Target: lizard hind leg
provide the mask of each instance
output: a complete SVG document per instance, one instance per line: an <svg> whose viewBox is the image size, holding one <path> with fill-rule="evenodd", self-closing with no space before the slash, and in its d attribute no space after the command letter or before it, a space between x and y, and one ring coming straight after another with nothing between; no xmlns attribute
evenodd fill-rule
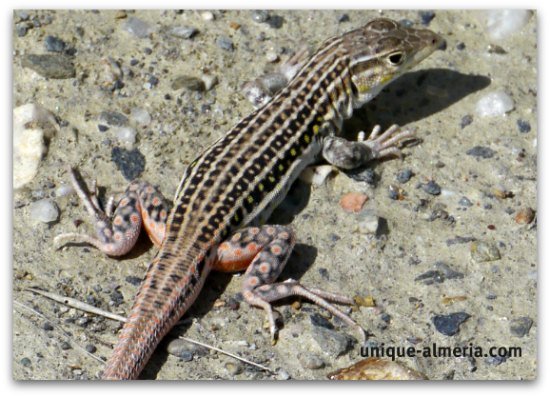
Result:
<svg viewBox="0 0 550 397"><path fill-rule="evenodd" d="M295 243L294 234L290 227L277 225L267 225L260 227L253 227L241 229L225 242L219 245L217 259L212 268L219 271L236 271L246 269L243 281L243 297L250 305L258 307L265 311L269 322L271 338L273 343L276 341L277 331L271 303L290 296L301 296L324 308L350 326L356 328L364 340L365 334L363 329L347 315L328 302L350 305L356 304L353 299L340 295L302 286L299 282L291 279L283 282L274 283L286 265Z"/></svg>
<svg viewBox="0 0 550 397"><path fill-rule="evenodd" d="M158 245L162 242L165 232L165 226L168 210L168 206L163 196L147 182L133 181L128 187L113 211L114 198L110 198L106 207L106 211L102 210L97 198L96 183L92 181L92 188L89 192L86 184L78 180L74 169L69 169L71 182L78 196L95 222L96 236L78 233L64 233L54 237L54 245L60 246L70 243L85 243L93 246L110 256L122 256L129 252L137 241L143 223L153 242Z"/></svg>

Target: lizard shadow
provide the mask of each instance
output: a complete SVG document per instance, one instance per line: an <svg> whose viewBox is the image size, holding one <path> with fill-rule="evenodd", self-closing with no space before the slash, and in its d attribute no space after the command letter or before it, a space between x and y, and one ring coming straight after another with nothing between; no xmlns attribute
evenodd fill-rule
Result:
<svg viewBox="0 0 550 397"><path fill-rule="evenodd" d="M378 124L385 130L394 124L404 126L432 115L446 108L468 96L489 86L491 81L488 77L480 75L469 75L447 69L436 68L416 71L407 73L400 77L383 90L371 101L361 108L355 111L352 118L346 120L344 127L345 133L354 139L359 131L366 130L367 125Z"/></svg>

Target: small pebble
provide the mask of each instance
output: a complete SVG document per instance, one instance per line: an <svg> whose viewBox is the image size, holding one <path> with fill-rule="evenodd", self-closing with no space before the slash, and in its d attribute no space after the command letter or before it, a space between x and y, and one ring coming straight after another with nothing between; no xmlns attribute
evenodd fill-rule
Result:
<svg viewBox="0 0 550 397"><path fill-rule="evenodd" d="M207 91L211 90L218 82L218 80L217 76L207 74L203 74L201 77L202 82L203 80L204 86L204 90Z"/></svg>
<svg viewBox="0 0 550 397"><path fill-rule="evenodd" d="M457 312L446 315L437 315L432 318L432 321L437 331L447 336L451 336L455 335L459 332L461 324L471 317L468 313L462 312Z"/></svg>
<svg viewBox="0 0 550 397"><path fill-rule="evenodd" d="M266 10L256 10L252 12L251 16L253 21L259 23L265 23L269 18L269 12Z"/></svg>
<svg viewBox="0 0 550 397"><path fill-rule="evenodd" d="M50 35L46 37L44 42L46 51L52 52L56 52L60 53L64 51L66 47L66 43L62 40L56 37Z"/></svg>
<svg viewBox="0 0 550 397"><path fill-rule="evenodd" d="M54 79L66 79L76 77L76 71L72 59L66 55L56 54L30 54L22 58L22 66L33 70L37 73L44 77Z"/></svg>
<svg viewBox="0 0 550 397"><path fill-rule="evenodd" d="M105 125L101 124L98 124L97 127L100 133L101 132L105 132L109 130L109 127Z"/></svg>
<svg viewBox="0 0 550 397"><path fill-rule="evenodd" d="M25 357L20 360L20 364L24 366L25 367L30 367L32 364L31 360L29 358Z"/></svg>
<svg viewBox="0 0 550 397"><path fill-rule="evenodd" d="M129 145L133 145L136 141L136 137L137 133L134 128L128 127L120 127L115 130L115 134L118 140L122 143L128 144Z"/></svg>
<svg viewBox="0 0 550 397"><path fill-rule="evenodd" d="M356 213L360 212L364 205L368 199L368 196L362 193L351 192L342 196L339 203L342 209L347 212Z"/></svg>
<svg viewBox="0 0 550 397"><path fill-rule="evenodd" d="M125 281L131 284L131 285L138 286L141 284L142 280L142 278L134 276L127 276L125 279Z"/></svg>
<svg viewBox="0 0 550 397"><path fill-rule="evenodd" d="M243 370L243 368L239 361L231 361L226 363L225 362L224 368L228 376L234 376L240 374Z"/></svg>
<svg viewBox="0 0 550 397"><path fill-rule="evenodd" d="M398 172L396 176L396 180L401 183L405 183L409 181L412 178L413 174L412 170L408 169L406 169Z"/></svg>
<svg viewBox="0 0 550 397"><path fill-rule="evenodd" d="M434 181L429 181L428 183L424 184L422 184L422 189L427 193L431 195L439 195L441 192L441 187Z"/></svg>
<svg viewBox="0 0 550 397"><path fill-rule="evenodd" d="M322 351L326 354L333 357L337 357L345 353L351 346L351 341L350 337L346 335L330 329L324 328L326 327L313 326L312 336Z"/></svg>
<svg viewBox="0 0 550 397"><path fill-rule="evenodd" d="M52 331L54 328L52 324L48 322L45 322L42 327L45 331Z"/></svg>
<svg viewBox="0 0 550 397"><path fill-rule="evenodd" d="M326 365L325 364L322 358L315 354L307 352L303 352L305 353L300 353L298 356L298 360L302 366L303 367L307 369L318 369L322 368Z"/></svg>
<svg viewBox="0 0 550 397"><path fill-rule="evenodd" d="M437 283L442 283L448 279L460 279L464 278L464 274L460 272L456 271L451 268L443 262L439 261L434 264L434 270L430 270L417 276L413 281L422 281L426 285L431 285Z"/></svg>
<svg viewBox="0 0 550 397"><path fill-rule="evenodd" d="M400 25L405 28L410 28L414 26L414 22L412 20L408 19L401 19L399 22Z"/></svg>
<svg viewBox="0 0 550 397"><path fill-rule="evenodd" d="M479 159L481 158L486 159L491 158L495 155L495 151L487 147L481 146L475 146L467 151L466 154L475 157Z"/></svg>
<svg viewBox="0 0 550 397"><path fill-rule="evenodd" d="M28 11L24 10L19 10L21 11L16 11L17 17L18 17L20 21L26 21L29 19L30 15Z"/></svg>
<svg viewBox="0 0 550 397"><path fill-rule="evenodd" d="M507 51L502 47L498 45L493 44L489 44L487 48L487 52L490 54L504 55L507 54Z"/></svg>
<svg viewBox="0 0 550 397"><path fill-rule="evenodd" d="M522 337L528 334L530 329L533 324L533 320L529 317L521 317L512 320L510 326L510 331L513 336Z"/></svg>
<svg viewBox="0 0 550 397"><path fill-rule="evenodd" d="M473 204L467 197L463 196L458 202L459 205L466 207L471 207Z"/></svg>
<svg viewBox="0 0 550 397"><path fill-rule="evenodd" d="M452 245L468 243L474 241L476 241L476 238L472 237L468 237L456 236L456 237L451 239L447 239L446 242L447 246L452 246Z"/></svg>
<svg viewBox="0 0 550 397"><path fill-rule="evenodd" d="M531 131L531 126L529 122L525 120L519 119L517 121L517 126L520 133L527 133Z"/></svg>
<svg viewBox="0 0 550 397"><path fill-rule="evenodd" d="M283 369L279 369L277 372L277 379L280 380L288 380L291 378L288 372Z"/></svg>
<svg viewBox="0 0 550 397"><path fill-rule="evenodd" d="M426 26L430 26L429 25L434 18L435 18L436 14L434 11L428 11L420 11L419 13L419 17L420 15L422 25Z"/></svg>
<svg viewBox="0 0 550 397"><path fill-rule="evenodd" d="M267 23L271 28L275 29L279 29L283 26L284 20L284 18L278 15L271 15L267 21Z"/></svg>
<svg viewBox="0 0 550 397"><path fill-rule="evenodd" d="M477 263L495 261L501 258L500 252L496 244L492 242L478 241L473 241L470 246L470 252L472 260Z"/></svg>
<svg viewBox="0 0 550 397"><path fill-rule="evenodd" d="M64 350L68 350L72 349L72 347L67 341L63 341L60 345L61 349Z"/></svg>
<svg viewBox="0 0 550 397"><path fill-rule="evenodd" d="M178 27L174 27L169 30L169 34L172 36L179 38L186 39L190 39L197 35L200 31L198 29L193 27L180 26Z"/></svg>
<svg viewBox="0 0 550 397"><path fill-rule="evenodd" d="M338 23L350 22L350 18L349 15L344 13L345 14L341 14L338 18Z"/></svg>
<svg viewBox="0 0 550 397"><path fill-rule="evenodd" d="M194 91L201 92L205 90L205 86L204 81L200 79L195 77L185 75L181 75L176 77L171 83L171 87L173 90L186 89L190 91Z"/></svg>
<svg viewBox="0 0 550 397"><path fill-rule="evenodd" d="M459 42L458 44L457 42L456 49L460 51L465 50L466 46L464 42Z"/></svg>
<svg viewBox="0 0 550 397"><path fill-rule="evenodd" d="M515 216L514 219L517 224L527 224L531 223L534 219L535 215L535 211L531 208L527 207L528 208L523 208L518 211Z"/></svg>
<svg viewBox="0 0 550 397"><path fill-rule="evenodd" d="M471 124L472 124L473 120L473 116L468 114L468 115L463 116L461 120L460 125L461 129L462 129Z"/></svg>
<svg viewBox="0 0 550 397"><path fill-rule="evenodd" d="M219 36L216 40L216 44L222 49L230 52L234 51L234 46L233 42L229 37L225 36Z"/></svg>
<svg viewBox="0 0 550 397"><path fill-rule="evenodd" d="M508 357L506 356L496 356L492 357L486 357L484 361L489 365L497 366L507 361Z"/></svg>
<svg viewBox="0 0 550 397"><path fill-rule="evenodd" d="M363 211L360 215L358 221L358 229L361 234L374 235L378 232L380 225L382 219L369 211Z"/></svg>
<svg viewBox="0 0 550 397"><path fill-rule="evenodd" d="M45 223L49 223L57 221L59 214L59 210L55 202L50 199L43 199L34 202L30 206L30 215L32 219Z"/></svg>
<svg viewBox="0 0 550 397"><path fill-rule="evenodd" d="M149 24L142 20L138 18L134 17L129 17L125 22L123 26L124 30L135 36L139 38L144 38L154 31Z"/></svg>
<svg viewBox="0 0 550 397"><path fill-rule="evenodd" d="M215 15L211 12L209 11L205 11L200 14L202 19L206 21L212 21L215 19Z"/></svg>
<svg viewBox="0 0 550 397"><path fill-rule="evenodd" d="M132 120L136 123L141 126L146 126L150 124L151 122L151 117L149 113L144 109L142 108L136 107L131 109L130 116Z"/></svg>
<svg viewBox="0 0 550 397"><path fill-rule="evenodd" d="M63 197L67 196L73 192L75 192L74 191L73 187L70 184L66 183L65 183L56 188L55 191L55 197Z"/></svg>
<svg viewBox="0 0 550 397"><path fill-rule="evenodd" d="M92 353L92 354L96 352L97 350L96 346L92 344L86 344L85 349L87 352Z"/></svg>
<svg viewBox="0 0 550 397"><path fill-rule="evenodd" d="M99 122L112 126L116 126L120 127L124 126L128 124L128 118L124 114L114 111L102 111L98 118Z"/></svg>
<svg viewBox="0 0 550 397"><path fill-rule="evenodd" d="M531 15L531 11L518 9L513 10L511 9L497 9L493 10L487 11L487 17L486 24L489 35L492 39L499 40L515 34L519 34L519 32L528 22Z"/></svg>
<svg viewBox="0 0 550 397"><path fill-rule="evenodd" d="M129 150L116 146L111 150L111 159L115 164L127 181L132 181L141 175L145 168L145 156L137 149Z"/></svg>
<svg viewBox="0 0 550 397"><path fill-rule="evenodd" d="M502 91L497 91L491 92L487 94L480 98L476 104L476 110L477 114L483 117L503 116L507 113L514 109L515 105L514 101L508 94L501 90Z"/></svg>
<svg viewBox="0 0 550 397"><path fill-rule="evenodd" d="M15 25L16 33L18 37L25 37L28 32L29 28L29 24L26 22L22 23L19 23Z"/></svg>
<svg viewBox="0 0 550 397"><path fill-rule="evenodd" d="M280 59L279 58L276 52L272 51L269 51L265 54L267 62L272 63L276 62Z"/></svg>

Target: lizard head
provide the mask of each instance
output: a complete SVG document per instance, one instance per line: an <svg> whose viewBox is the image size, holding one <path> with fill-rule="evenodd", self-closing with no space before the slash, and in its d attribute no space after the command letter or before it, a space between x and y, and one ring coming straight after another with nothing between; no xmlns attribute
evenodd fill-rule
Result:
<svg viewBox="0 0 550 397"><path fill-rule="evenodd" d="M442 37L427 29L417 29L401 26L398 22L384 18L378 18L371 21L363 27L347 33L342 38L345 47L350 55L350 62L349 66L351 74L354 108L359 107L370 100L380 92L382 88L415 66L441 46L444 41Z"/></svg>

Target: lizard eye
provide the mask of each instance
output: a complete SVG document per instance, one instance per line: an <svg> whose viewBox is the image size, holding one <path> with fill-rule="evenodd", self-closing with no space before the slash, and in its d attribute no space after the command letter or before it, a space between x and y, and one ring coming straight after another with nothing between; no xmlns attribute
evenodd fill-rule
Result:
<svg viewBox="0 0 550 397"><path fill-rule="evenodd" d="M399 52L395 52L395 53L390 54L387 59L389 63L393 66L397 66L401 64L403 62L404 58L403 53Z"/></svg>

